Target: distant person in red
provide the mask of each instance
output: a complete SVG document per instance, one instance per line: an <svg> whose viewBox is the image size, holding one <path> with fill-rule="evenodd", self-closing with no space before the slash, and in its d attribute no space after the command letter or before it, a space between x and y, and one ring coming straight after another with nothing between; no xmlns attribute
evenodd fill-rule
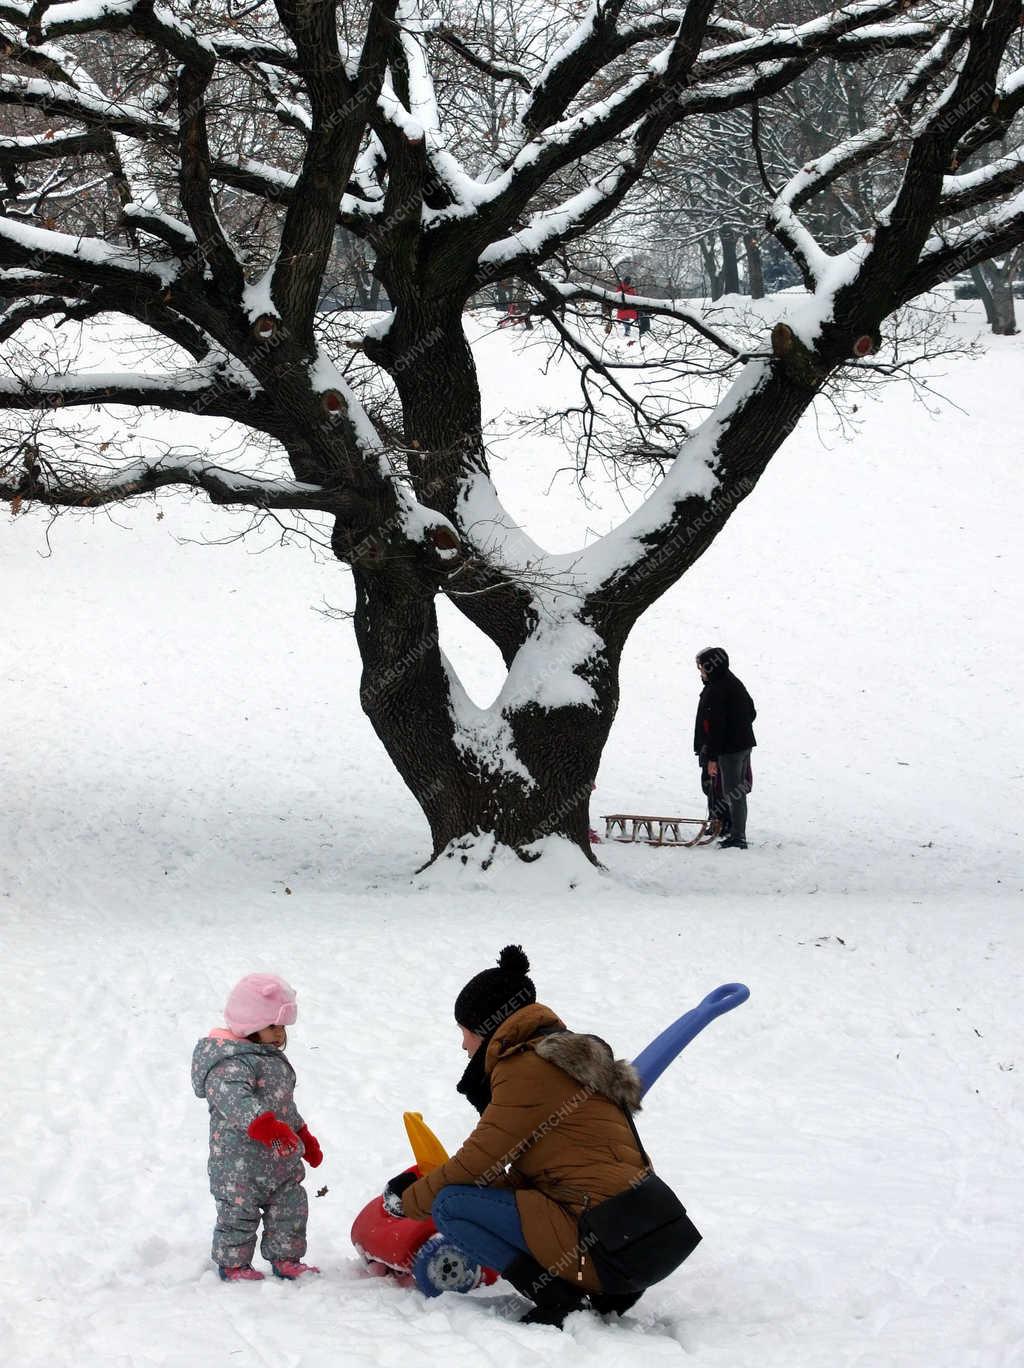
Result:
<svg viewBox="0 0 1024 1368"><path fill-rule="evenodd" d="M528 301L509 297L506 314L499 320L498 327L502 328L522 324L526 330L532 330L533 325L529 312L530 305Z"/></svg>
<svg viewBox="0 0 1024 1368"><path fill-rule="evenodd" d="M637 292L631 281L631 277L627 275L622 278L618 287L620 294L623 298L623 304L617 309L617 319L623 323L625 336L629 336L632 326L638 319L638 309L626 305L626 296L635 296Z"/></svg>

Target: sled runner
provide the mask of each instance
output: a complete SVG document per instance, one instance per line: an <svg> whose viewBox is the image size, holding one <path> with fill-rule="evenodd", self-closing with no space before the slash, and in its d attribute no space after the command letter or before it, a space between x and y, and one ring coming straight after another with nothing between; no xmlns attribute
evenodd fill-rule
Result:
<svg viewBox="0 0 1024 1368"><path fill-rule="evenodd" d="M617 813L604 815L606 826L605 839L628 843L642 843L655 846L691 847L710 844L720 832L720 821L711 818L663 817L644 815ZM687 828L697 827L697 832L688 838Z"/></svg>
<svg viewBox="0 0 1024 1368"><path fill-rule="evenodd" d="M494 1284L500 1274L472 1263L452 1241L438 1232L433 1222L393 1216L385 1209L381 1195L377 1195L360 1211L352 1227L351 1238L371 1274L392 1277L403 1286L417 1285L428 1297L444 1291L468 1291L477 1286ZM712 1021L747 1000L750 990L741 983L722 984L658 1035L634 1060L644 1096L674 1059ZM403 1118L415 1161L411 1169L421 1176L445 1163L449 1155L419 1113L405 1112Z"/></svg>

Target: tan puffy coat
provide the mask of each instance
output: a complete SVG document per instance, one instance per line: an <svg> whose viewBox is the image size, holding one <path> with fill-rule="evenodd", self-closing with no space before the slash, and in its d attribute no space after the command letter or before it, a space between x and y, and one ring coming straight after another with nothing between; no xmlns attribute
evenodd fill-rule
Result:
<svg viewBox="0 0 1024 1368"><path fill-rule="evenodd" d="M639 1109L640 1083L632 1064L615 1058L607 1045L595 1037L566 1032L560 1019L547 1007L534 1003L513 1014L494 1033L484 1059L493 1097L474 1131L452 1158L405 1190L403 1208L406 1216L425 1220L440 1189L453 1184L513 1187L526 1242L532 1255L551 1272L589 1290L601 1290L591 1259L579 1245L577 1222L582 1211L628 1188L646 1168L622 1108ZM539 1034L546 1028L558 1028L560 1034Z"/></svg>

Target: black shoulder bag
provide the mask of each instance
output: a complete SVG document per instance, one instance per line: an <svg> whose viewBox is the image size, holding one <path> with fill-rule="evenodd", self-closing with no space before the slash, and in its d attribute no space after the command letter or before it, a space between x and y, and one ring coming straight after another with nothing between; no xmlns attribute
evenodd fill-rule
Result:
<svg viewBox="0 0 1024 1368"><path fill-rule="evenodd" d="M670 1275L694 1250L702 1237L672 1189L654 1173L630 1113L623 1108L648 1172L626 1190L583 1212L578 1224L581 1247L590 1254L605 1292L619 1295L637 1294Z"/></svg>

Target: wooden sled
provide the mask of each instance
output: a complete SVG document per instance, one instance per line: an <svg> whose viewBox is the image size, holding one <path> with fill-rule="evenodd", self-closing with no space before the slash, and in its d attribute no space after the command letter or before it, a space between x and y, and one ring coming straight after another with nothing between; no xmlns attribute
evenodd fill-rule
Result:
<svg viewBox="0 0 1024 1368"><path fill-rule="evenodd" d="M655 846L692 847L710 844L719 834L720 822L716 819L704 818L668 817L618 813L605 815L605 840L629 843L641 843ZM685 834L686 828L698 827L693 837L687 839Z"/></svg>

